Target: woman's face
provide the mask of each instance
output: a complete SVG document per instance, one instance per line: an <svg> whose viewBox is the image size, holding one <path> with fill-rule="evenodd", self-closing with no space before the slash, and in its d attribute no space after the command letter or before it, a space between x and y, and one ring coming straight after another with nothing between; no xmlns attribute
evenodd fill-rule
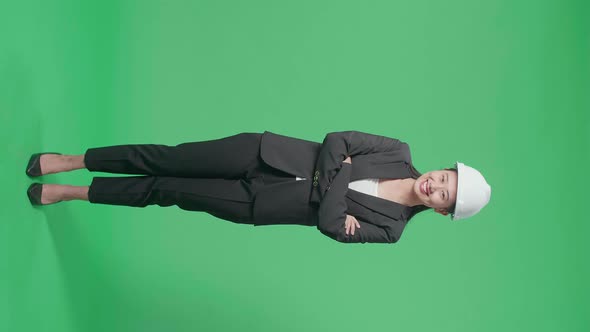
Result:
<svg viewBox="0 0 590 332"><path fill-rule="evenodd" d="M455 204L457 192L457 172L453 170L436 170L424 174L417 179L413 189L423 205L433 208L437 212L446 215L446 209Z"/></svg>

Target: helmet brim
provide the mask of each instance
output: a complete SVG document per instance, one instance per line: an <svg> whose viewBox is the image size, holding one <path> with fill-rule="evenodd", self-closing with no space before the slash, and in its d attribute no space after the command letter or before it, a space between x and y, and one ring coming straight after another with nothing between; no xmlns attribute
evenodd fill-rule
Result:
<svg viewBox="0 0 590 332"><path fill-rule="evenodd" d="M463 193L461 184L463 179L462 178L462 171L465 166L463 163L457 161L455 164L455 168L457 169L457 192L455 206L454 213L451 214L451 220L454 221L459 220L463 218L462 213L463 197L464 193Z"/></svg>

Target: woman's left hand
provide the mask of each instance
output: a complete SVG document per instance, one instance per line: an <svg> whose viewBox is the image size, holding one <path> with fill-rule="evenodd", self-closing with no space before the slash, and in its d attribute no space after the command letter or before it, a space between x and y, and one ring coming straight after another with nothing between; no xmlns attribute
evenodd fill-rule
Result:
<svg viewBox="0 0 590 332"><path fill-rule="evenodd" d="M347 214L346 216L345 227L347 236L350 232L351 235L354 235L355 228L360 228L360 224L359 224L357 219L353 216Z"/></svg>

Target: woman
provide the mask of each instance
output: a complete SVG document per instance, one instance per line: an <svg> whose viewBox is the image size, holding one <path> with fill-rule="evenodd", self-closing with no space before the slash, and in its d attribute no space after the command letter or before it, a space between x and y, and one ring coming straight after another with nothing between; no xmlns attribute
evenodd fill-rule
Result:
<svg viewBox="0 0 590 332"><path fill-rule="evenodd" d="M262 133L242 133L215 140L185 143L174 146L150 144L120 145L87 149L84 155L64 155L57 153L36 153L31 156L26 171L30 177L84 168L90 171L141 175L122 177L94 177L90 186L73 186L32 184L27 192L32 205L45 205L73 199L87 200L92 203L144 207L151 204L162 206L176 205L184 210L203 211L227 221L257 225L292 224L315 226L325 235L340 242L372 242L393 243L399 240L406 224L415 214L430 208L443 215L452 214L451 220L466 218L475 214L489 202L491 189L481 174L472 168L458 162L455 169L446 169L420 174L412 165L409 145L396 139L355 131L334 132L327 134L322 144L266 131Z"/></svg>

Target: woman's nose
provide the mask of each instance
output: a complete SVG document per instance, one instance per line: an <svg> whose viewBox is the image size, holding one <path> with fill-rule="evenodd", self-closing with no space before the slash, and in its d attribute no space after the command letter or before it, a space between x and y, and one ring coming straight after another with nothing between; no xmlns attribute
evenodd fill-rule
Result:
<svg viewBox="0 0 590 332"><path fill-rule="evenodd" d="M431 186L432 191L443 189L444 189L444 185L439 182L433 182Z"/></svg>

